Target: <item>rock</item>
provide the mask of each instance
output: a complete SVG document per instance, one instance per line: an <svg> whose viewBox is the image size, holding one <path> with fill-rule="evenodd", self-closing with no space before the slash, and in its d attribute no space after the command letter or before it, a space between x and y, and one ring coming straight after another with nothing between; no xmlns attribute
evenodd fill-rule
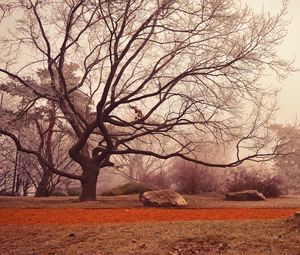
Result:
<svg viewBox="0 0 300 255"><path fill-rule="evenodd" d="M176 207L185 206L187 205L187 201L178 193L172 190L168 189L164 189L164 190L151 191L145 192L140 196L141 201L143 202L144 206L163 207Z"/></svg>
<svg viewBox="0 0 300 255"><path fill-rule="evenodd" d="M296 211L298 212L295 212L293 218L293 222L297 224L300 224L300 211Z"/></svg>
<svg viewBox="0 0 300 255"><path fill-rule="evenodd" d="M239 201L257 201L266 200L265 196L261 193L255 190L243 190L245 191L235 192L230 192L225 194L225 198L226 200Z"/></svg>

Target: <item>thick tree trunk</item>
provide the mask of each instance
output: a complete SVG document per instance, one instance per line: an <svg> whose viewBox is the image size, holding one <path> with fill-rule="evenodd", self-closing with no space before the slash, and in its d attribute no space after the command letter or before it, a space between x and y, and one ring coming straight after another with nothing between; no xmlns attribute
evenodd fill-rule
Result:
<svg viewBox="0 0 300 255"><path fill-rule="evenodd" d="M81 181L81 188L82 188L80 197L80 201L95 201L96 199L96 195L97 181L99 173L99 169L89 168L88 169L84 169L84 177Z"/></svg>
<svg viewBox="0 0 300 255"><path fill-rule="evenodd" d="M40 183L38 185L37 190L35 196L38 197L45 197L51 195L49 194L48 185L51 178L52 173L49 171L44 169L43 172L43 174Z"/></svg>

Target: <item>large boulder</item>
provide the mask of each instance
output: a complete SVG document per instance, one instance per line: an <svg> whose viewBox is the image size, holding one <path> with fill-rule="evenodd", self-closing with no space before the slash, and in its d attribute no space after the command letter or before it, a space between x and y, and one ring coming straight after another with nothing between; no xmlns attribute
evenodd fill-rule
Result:
<svg viewBox="0 0 300 255"><path fill-rule="evenodd" d="M178 193L172 190L168 189L164 189L164 190L151 191L145 192L141 194L140 198L144 205L144 206L161 207L178 207L185 206L187 205L187 201Z"/></svg>
<svg viewBox="0 0 300 255"><path fill-rule="evenodd" d="M235 192L230 192L225 194L225 198L226 200L239 201L259 201L266 200L265 196L261 193L255 190L243 190L245 191Z"/></svg>

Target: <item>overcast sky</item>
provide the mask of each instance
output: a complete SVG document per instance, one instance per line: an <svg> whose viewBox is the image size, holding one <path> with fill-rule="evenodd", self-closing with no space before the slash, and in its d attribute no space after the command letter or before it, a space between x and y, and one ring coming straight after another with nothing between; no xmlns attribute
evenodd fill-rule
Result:
<svg viewBox="0 0 300 255"><path fill-rule="evenodd" d="M297 119L297 123L300 123L300 71L293 73L287 79L280 83L275 79L270 77L267 81L269 83L280 87L281 91L279 95L279 110L277 114L277 121L283 123L289 122L294 123ZM285 40L279 49L280 56L282 56L288 59L295 59L295 64L296 68L300 68L300 0L290 0L288 10L288 18L291 19L291 23L288 28L288 32L287 36ZM260 10L262 8L267 11L274 13L278 12L282 6L282 0L245 0L247 4L256 10Z"/></svg>

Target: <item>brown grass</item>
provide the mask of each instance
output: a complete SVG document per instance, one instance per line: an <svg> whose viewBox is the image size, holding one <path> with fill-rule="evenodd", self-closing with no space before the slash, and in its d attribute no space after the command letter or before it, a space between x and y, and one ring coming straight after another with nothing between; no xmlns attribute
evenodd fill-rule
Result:
<svg viewBox="0 0 300 255"><path fill-rule="evenodd" d="M77 197L51 197L45 198L23 197L12 197L0 196L0 208L96 208L136 208L143 207L138 195L125 195L121 196L98 196L97 201L89 202L79 202ZM279 198L270 198L265 201L245 201L241 202L224 200L224 196L216 193L205 193L207 194L195 195L184 195L189 204L186 208L300 208L300 196L287 196Z"/></svg>
<svg viewBox="0 0 300 255"><path fill-rule="evenodd" d="M52 254L67 255L80 254L89 255L93 254L110 255L128 254L169 255L210 254L263 255L268 254L277 255L299 255L300 247L300 229L284 220L266 221L256 220L254 221L204 221L182 222L140 223L134 223L62 225L42 225L32 226L0 225L0 238L1 250L0 254L6 255L15 254L42 254Z"/></svg>
<svg viewBox="0 0 300 255"><path fill-rule="evenodd" d="M243 254L248 255L252 254L261 255L300 255L300 226L293 225L292 221L282 220L204 221L141 222L119 223L90 223L82 224L83 218L80 224L62 224L40 225L30 225L0 224L0 255L27 255L32 254L41 255L48 254L71 255L75 254L90 255L94 254L103 255L136 255L141 254L154 255L185 255L198 254L203 255L228 254L239 255ZM8 211L14 211L23 208L23 212L35 211L37 219L42 215L39 211L48 212L53 211L54 215L44 215L43 222L53 219L57 210L70 210L69 215L74 208L88 212L92 208L100 209L107 208L121 208L126 212L127 208L138 211L142 205L135 194L130 196L108 197L99 197L97 202L78 203L76 198L61 197L57 198L18 198L0 197L1 218L10 218ZM246 208L300 208L300 197L287 197L257 202L243 202L225 201L223 197L217 194L207 194L199 196L185 196L189 203L189 208L199 208L188 211L196 211L200 208L242 208L235 211L251 211ZM172 213L177 215L179 211L183 212L187 209L172 210ZM25 214L20 215L20 220L26 221ZM67 219L72 217L67 215L63 215ZM39 210L27 208L41 208ZM108 213L107 217L113 216Z"/></svg>

